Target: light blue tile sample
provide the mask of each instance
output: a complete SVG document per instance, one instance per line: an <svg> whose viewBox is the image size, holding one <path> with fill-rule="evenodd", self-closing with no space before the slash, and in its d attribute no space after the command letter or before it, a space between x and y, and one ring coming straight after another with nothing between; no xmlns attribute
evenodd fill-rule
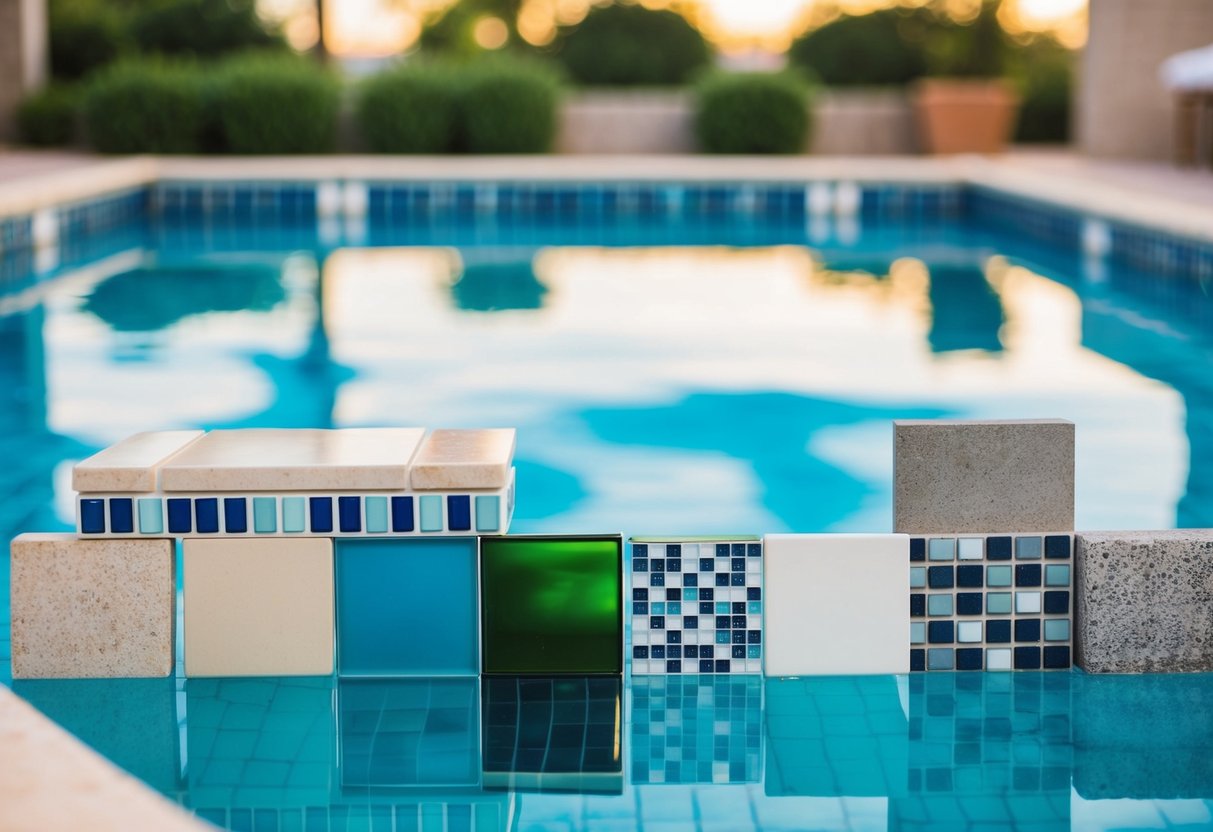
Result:
<svg viewBox="0 0 1213 832"><path fill-rule="evenodd" d="M254 532L258 534L271 534L277 532L277 514L276 497L253 497L253 510Z"/></svg>
<svg viewBox="0 0 1213 832"><path fill-rule="evenodd" d="M1068 641L1070 637L1070 622L1066 619L1046 619L1044 622L1044 637L1045 641Z"/></svg>
<svg viewBox="0 0 1213 832"><path fill-rule="evenodd" d="M910 567L910 588L922 588L926 586L926 567Z"/></svg>
<svg viewBox="0 0 1213 832"><path fill-rule="evenodd" d="M1070 569L1069 565L1063 564L1051 564L1045 566L1045 582L1046 586L1068 586L1070 581Z"/></svg>
<svg viewBox="0 0 1213 832"><path fill-rule="evenodd" d="M951 670L954 666L954 656L952 648L934 648L927 650L927 665L929 670Z"/></svg>
<svg viewBox="0 0 1213 832"><path fill-rule="evenodd" d="M1023 537L1017 537L1015 541L1015 555L1017 559L1041 559L1043 550L1043 538L1038 536L1025 536Z"/></svg>
<svg viewBox="0 0 1213 832"><path fill-rule="evenodd" d="M928 596L928 616L949 616L953 614L953 596L950 594L932 594Z"/></svg>
<svg viewBox="0 0 1213 832"><path fill-rule="evenodd" d="M425 532L443 532L443 497L436 495L424 495L419 498L420 514L420 531Z"/></svg>
<svg viewBox="0 0 1213 832"><path fill-rule="evenodd" d="M926 640L926 626L925 622L917 621L919 622L911 622L910 639L910 644L923 644Z"/></svg>
<svg viewBox="0 0 1213 832"><path fill-rule="evenodd" d="M1012 567L1003 565L992 565L987 567L987 576L986 585L989 587L1009 587L1012 583Z"/></svg>
<svg viewBox="0 0 1213 832"><path fill-rule="evenodd" d="M950 561L955 559L955 551L956 541L952 538L932 538L928 540L928 559L932 561Z"/></svg>
<svg viewBox="0 0 1213 832"><path fill-rule="evenodd" d="M1012 605L1012 595L1008 592L1003 593L988 593L986 597L987 607L987 613L994 615L1005 615L1011 613Z"/></svg>
<svg viewBox="0 0 1213 832"><path fill-rule="evenodd" d="M306 500L302 497L287 497L282 499L282 521L283 531L287 533L303 533L306 528Z"/></svg>
<svg viewBox="0 0 1213 832"><path fill-rule="evenodd" d="M387 498L383 496L369 496L364 499L365 519L365 528L367 533L386 533L388 529L388 507Z"/></svg>
<svg viewBox="0 0 1213 832"><path fill-rule="evenodd" d="M477 565L478 546L476 538L448 537L393 539L339 539L335 542L337 614L338 674L347 676L474 675L480 671L479 648Z"/></svg>
<svg viewBox="0 0 1213 832"><path fill-rule="evenodd" d="M493 495L480 495L475 497L475 523L477 532L500 532L500 509L500 497Z"/></svg>
<svg viewBox="0 0 1213 832"><path fill-rule="evenodd" d="M162 502L160 498L139 498L138 503L138 513L139 531L143 534L163 534L163 519Z"/></svg>

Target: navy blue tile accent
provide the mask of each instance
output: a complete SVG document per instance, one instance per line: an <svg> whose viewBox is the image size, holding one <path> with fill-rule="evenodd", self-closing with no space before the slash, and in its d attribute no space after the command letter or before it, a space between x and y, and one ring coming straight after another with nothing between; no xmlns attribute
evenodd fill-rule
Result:
<svg viewBox="0 0 1213 832"><path fill-rule="evenodd" d="M698 573L691 572L683 574L683 584L684 588L694 588L698 587Z"/></svg>
<svg viewBox="0 0 1213 832"><path fill-rule="evenodd" d="M712 615L714 610L714 606L712 602L701 601L699 605L699 614L704 615Z"/></svg>
<svg viewBox="0 0 1213 832"><path fill-rule="evenodd" d="M714 569L714 561L710 558L701 558L699 561L699 572L712 572Z"/></svg>
<svg viewBox="0 0 1213 832"><path fill-rule="evenodd" d="M1045 557L1048 559L1068 559L1071 555L1071 537L1064 535L1050 535L1045 537Z"/></svg>
<svg viewBox="0 0 1213 832"><path fill-rule="evenodd" d="M314 497L309 497L310 523L310 529L312 533L328 533L333 531L333 509L331 497Z"/></svg>
<svg viewBox="0 0 1213 832"><path fill-rule="evenodd" d="M982 593L957 593L955 603L956 614L962 616L981 615L983 611L983 607L984 597Z"/></svg>
<svg viewBox="0 0 1213 832"><path fill-rule="evenodd" d="M641 602L633 601L632 615L649 615L649 604L646 602Z"/></svg>
<svg viewBox="0 0 1213 832"><path fill-rule="evenodd" d="M979 648L958 648L955 652L955 666L957 670L983 670L983 649Z"/></svg>
<svg viewBox="0 0 1213 832"><path fill-rule="evenodd" d="M649 655L649 650L648 646L633 646L633 659L647 659Z"/></svg>
<svg viewBox="0 0 1213 832"><path fill-rule="evenodd" d="M168 498L166 502L166 510L168 525L168 531L173 534L183 534L192 532L192 516L190 500L185 498Z"/></svg>
<svg viewBox="0 0 1213 832"><path fill-rule="evenodd" d="M650 649L650 657L656 659L665 659L665 645L652 645Z"/></svg>
<svg viewBox="0 0 1213 832"><path fill-rule="evenodd" d="M684 616L683 622L684 630L690 630L698 628L698 616Z"/></svg>
<svg viewBox="0 0 1213 832"><path fill-rule="evenodd" d="M988 560L1010 560L1012 556L1012 538L1009 536L988 537L986 544L987 548L986 555Z"/></svg>
<svg viewBox="0 0 1213 832"><path fill-rule="evenodd" d="M666 667L668 673L681 673L681 660L668 660Z"/></svg>
<svg viewBox="0 0 1213 832"><path fill-rule="evenodd" d="M663 587L665 584L664 577L664 573L653 573L650 578L650 585L654 587Z"/></svg>
<svg viewBox="0 0 1213 832"><path fill-rule="evenodd" d="M730 673L730 659L715 659L715 673Z"/></svg>
<svg viewBox="0 0 1213 832"><path fill-rule="evenodd" d="M391 514L392 528L394 532L412 532L414 528L414 515L413 496L392 496L391 501Z"/></svg>
<svg viewBox="0 0 1213 832"><path fill-rule="evenodd" d="M924 617L926 613L926 607L925 594L915 593L910 595L910 613L911 617Z"/></svg>
<svg viewBox="0 0 1213 832"><path fill-rule="evenodd" d="M650 564L650 570L653 572L665 572L665 560L662 558L651 558L649 562Z"/></svg>
<svg viewBox="0 0 1213 832"><path fill-rule="evenodd" d="M665 621L664 616L650 616L650 629L655 630L664 630L665 626Z"/></svg>
<svg viewBox="0 0 1213 832"><path fill-rule="evenodd" d="M1039 646L1016 646L1013 651L1013 663L1015 669L1040 669L1041 665L1041 652Z"/></svg>
<svg viewBox="0 0 1213 832"><path fill-rule="evenodd" d="M1017 587L1040 587L1042 579L1042 568L1040 564L1018 564L1015 568L1015 583Z"/></svg>
<svg viewBox="0 0 1213 832"><path fill-rule="evenodd" d="M762 595L761 592L761 588L757 587L747 588L747 600L754 601L761 600Z"/></svg>
<svg viewBox="0 0 1213 832"><path fill-rule="evenodd" d="M717 573L715 576L715 587L728 587L730 584L730 573Z"/></svg>
<svg viewBox="0 0 1213 832"><path fill-rule="evenodd" d="M714 588L704 588L699 591L699 596L701 601L714 601Z"/></svg>
<svg viewBox="0 0 1213 832"><path fill-rule="evenodd" d="M911 538L910 543L910 558L911 562L918 562L926 560L926 542L925 538Z"/></svg>
<svg viewBox="0 0 1213 832"><path fill-rule="evenodd" d="M666 548L666 554L667 558L681 558L681 544L668 544Z"/></svg>
<svg viewBox="0 0 1213 832"><path fill-rule="evenodd" d="M666 563L666 572L681 572L682 568L682 563L681 558L667 558Z"/></svg>
<svg viewBox="0 0 1213 832"><path fill-rule="evenodd" d="M647 601L649 598L649 593L647 588L633 588L633 601Z"/></svg>
<svg viewBox="0 0 1213 832"><path fill-rule="evenodd" d="M632 554L633 558L647 558L648 554L648 544L632 544Z"/></svg>
<svg viewBox="0 0 1213 832"><path fill-rule="evenodd" d="M699 648L695 645L683 645L683 658L693 659L699 657Z"/></svg>
<svg viewBox="0 0 1213 832"><path fill-rule="evenodd" d="M247 498L224 498L224 526L226 534L247 533Z"/></svg>
<svg viewBox="0 0 1213 832"><path fill-rule="evenodd" d="M80 499L80 522L82 534L101 534L105 532L105 510L104 499Z"/></svg>
<svg viewBox="0 0 1213 832"><path fill-rule="evenodd" d="M979 588L983 587L984 581L984 567L980 565L970 565L961 565L956 567L956 586L963 588Z"/></svg>
<svg viewBox="0 0 1213 832"><path fill-rule="evenodd" d="M109 503L109 529L111 533L132 533L134 529L133 502L130 498L110 498Z"/></svg>
<svg viewBox="0 0 1213 832"><path fill-rule="evenodd" d="M354 496L338 496L338 526L341 532L349 533L354 532L360 532L362 528L361 498Z"/></svg>
<svg viewBox="0 0 1213 832"><path fill-rule="evenodd" d="M729 557L730 553L730 545L726 543L718 543L716 546L716 557ZM705 561L701 560L701 569L702 571L704 568L702 564Z"/></svg>
<svg viewBox="0 0 1213 832"><path fill-rule="evenodd" d="M677 601L681 600L681 589L671 587L666 589L666 601Z"/></svg>
<svg viewBox="0 0 1213 832"><path fill-rule="evenodd" d="M990 620L985 623L986 639L987 643L1011 643L1011 622L1008 620Z"/></svg>
<svg viewBox="0 0 1213 832"><path fill-rule="evenodd" d="M928 625L928 642L932 644L950 644L954 643L955 637L955 626L953 621L947 620L941 621L931 621Z"/></svg>
<svg viewBox="0 0 1213 832"><path fill-rule="evenodd" d="M647 559L634 559L632 571L640 573L648 572L649 567L649 563Z"/></svg>
<svg viewBox="0 0 1213 832"><path fill-rule="evenodd" d="M197 533L219 533L219 507L217 498L199 498L194 501L195 524Z"/></svg>
<svg viewBox="0 0 1213 832"><path fill-rule="evenodd" d="M741 543L731 544L731 558L745 558L745 545Z"/></svg>
<svg viewBox="0 0 1213 832"><path fill-rule="evenodd" d="M1069 614L1069 597L1070 593L1067 591L1047 591L1044 593L1043 606L1044 612L1048 614Z"/></svg>
<svg viewBox="0 0 1213 832"><path fill-rule="evenodd" d="M666 633L666 640L667 644L681 644L681 630L668 630Z"/></svg>
<svg viewBox="0 0 1213 832"><path fill-rule="evenodd" d="M732 650L731 657L735 659L746 659L746 649L744 645L733 645Z"/></svg>
<svg viewBox="0 0 1213 832"><path fill-rule="evenodd" d="M939 589L952 588L954 584L953 566L934 566L928 568L928 584L930 588Z"/></svg>
<svg viewBox="0 0 1213 832"><path fill-rule="evenodd" d="M1062 669L1071 667L1071 661L1070 648L1067 646L1046 646L1044 649L1043 663L1045 668L1052 669Z"/></svg>
<svg viewBox="0 0 1213 832"><path fill-rule="evenodd" d="M910 649L910 667L911 671L925 671L925 649Z"/></svg>
<svg viewBox="0 0 1213 832"><path fill-rule="evenodd" d="M710 659L705 659L699 661L699 672L705 674L713 673L714 667L714 662Z"/></svg>
<svg viewBox="0 0 1213 832"><path fill-rule="evenodd" d="M731 558L731 572L744 572L746 568L746 562L744 557L740 558Z"/></svg>
<svg viewBox="0 0 1213 832"><path fill-rule="evenodd" d="M451 531L467 531L471 529L471 508L470 495L448 495L447 500L448 526Z"/></svg>
<svg viewBox="0 0 1213 832"><path fill-rule="evenodd" d="M730 576L730 585L737 587L745 587L745 574L743 573L733 572Z"/></svg>
<svg viewBox="0 0 1213 832"><path fill-rule="evenodd" d="M747 544L747 557L761 557L762 551L762 545L758 543Z"/></svg>
<svg viewBox="0 0 1213 832"><path fill-rule="evenodd" d="M1041 624L1039 619L1019 619L1014 622L1015 638L1015 642L1039 642L1041 633Z"/></svg>
<svg viewBox="0 0 1213 832"><path fill-rule="evenodd" d="M746 634L747 638L747 643L752 644L760 644L762 640L761 630L748 630Z"/></svg>

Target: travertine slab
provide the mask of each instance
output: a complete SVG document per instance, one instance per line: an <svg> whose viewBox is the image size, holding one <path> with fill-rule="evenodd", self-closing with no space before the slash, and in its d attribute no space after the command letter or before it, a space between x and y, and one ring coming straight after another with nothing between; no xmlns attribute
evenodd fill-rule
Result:
<svg viewBox="0 0 1213 832"><path fill-rule="evenodd" d="M1032 531L1073 529L1074 519L1074 424L1063 420L960 421L894 421L894 532L911 534L954 533L996 533L1010 529Z"/></svg>
<svg viewBox="0 0 1213 832"><path fill-rule="evenodd" d="M1213 672L1213 529L1186 529L1165 531L1086 532L1076 535L1076 663L1089 673Z"/></svg>
<svg viewBox="0 0 1213 832"><path fill-rule="evenodd" d="M332 674L334 663L334 604L333 543L331 538L257 539L188 539L184 541L184 621L185 671L187 676L299 676Z"/></svg>
<svg viewBox="0 0 1213 832"><path fill-rule="evenodd" d="M508 481L516 442L516 431L512 428L495 429L441 429L432 431L422 444L413 462L412 485L415 489L487 489L504 487Z"/></svg>
<svg viewBox="0 0 1213 832"><path fill-rule="evenodd" d="M764 536L765 649L764 672L769 676L787 676L908 673L909 667L909 621L905 605L909 590L909 537L904 535L798 535L778 534Z"/></svg>
<svg viewBox="0 0 1213 832"><path fill-rule="evenodd" d="M203 436L203 430L140 432L99 452L77 464L73 469L72 488L78 492L136 492L156 490L158 469L175 455Z"/></svg>
<svg viewBox="0 0 1213 832"><path fill-rule="evenodd" d="M294 491L407 489L409 482L409 464L424 434L423 428L363 428L331 430L248 429L210 432L161 468L160 489L166 492L197 491Z"/></svg>
<svg viewBox="0 0 1213 832"><path fill-rule="evenodd" d="M11 612L12 674L14 679L47 678L166 677L174 666L175 581L173 541L162 539L126 540L81 540L70 534L24 534L11 543Z"/></svg>

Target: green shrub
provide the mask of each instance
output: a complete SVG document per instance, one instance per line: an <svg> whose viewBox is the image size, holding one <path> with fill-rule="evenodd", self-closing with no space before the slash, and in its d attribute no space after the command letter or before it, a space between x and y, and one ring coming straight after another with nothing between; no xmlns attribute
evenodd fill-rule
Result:
<svg viewBox="0 0 1213 832"><path fill-rule="evenodd" d="M791 154L801 152L805 146L811 124L808 87L802 80L788 73L711 74L696 87L696 105L695 128L701 149L710 153L754 154Z"/></svg>
<svg viewBox="0 0 1213 832"><path fill-rule="evenodd" d="M404 66L384 72L367 80L360 91L357 103L357 118L362 135L369 149L381 153L443 153L453 149L457 109L455 80L450 70L429 66Z"/></svg>
<svg viewBox="0 0 1213 832"><path fill-rule="evenodd" d="M83 93L82 110L86 135L93 148L106 153L188 153L197 151L204 123L203 72L193 64L147 59L122 61L105 68L95 75Z"/></svg>
<svg viewBox="0 0 1213 832"><path fill-rule="evenodd" d="M60 84L52 84L24 99L19 106L16 116L18 129L21 140L26 143L39 146L60 146L72 143L75 137L79 95L76 87Z"/></svg>
<svg viewBox="0 0 1213 832"><path fill-rule="evenodd" d="M961 78L996 78L1005 75L1013 51L1012 43L998 19L999 10L1002 0L981 0L979 11L973 21L962 24L940 18L928 32L928 75Z"/></svg>
<svg viewBox="0 0 1213 832"><path fill-rule="evenodd" d="M341 86L335 76L313 62L299 57L259 54L250 54L228 59L217 71L214 83L214 105L224 149L230 152L245 154L291 154L332 152L335 145Z"/></svg>
<svg viewBox="0 0 1213 832"><path fill-rule="evenodd" d="M796 39L789 48L788 59L791 65L809 70L826 86L859 86L904 85L926 74L928 67L925 42L932 27L937 26L935 16L925 9L900 9L892 8L861 15L845 15Z"/></svg>
<svg viewBox="0 0 1213 832"><path fill-rule="evenodd" d="M1075 54L1053 40L1049 39L1022 47L1016 56L1020 67L1014 75L1021 89L1022 103L1015 141L1025 143L1066 143L1070 138L1072 92Z"/></svg>
<svg viewBox="0 0 1213 832"><path fill-rule="evenodd" d="M548 67L535 61L495 58L464 66L460 69L457 124L457 148L470 153L540 153L549 150L555 137L560 84L557 74Z"/></svg>
<svg viewBox="0 0 1213 832"><path fill-rule="evenodd" d="M667 10L651 10L638 5L612 5L593 8L580 24L562 29L555 45L554 55L563 65L572 79L585 85L675 85L684 83L710 62L713 53L701 33L681 15Z"/></svg>
<svg viewBox="0 0 1213 832"><path fill-rule="evenodd" d="M146 4L135 14L131 24L131 32L135 43L142 52L178 55L213 56L255 48L263 48L283 45L281 38L268 31L256 14L254 0L164 0L160 2Z"/></svg>
<svg viewBox="0 0 1213 832"><path fill-rule="evenodd" d="M99 5L71 6L61 10L52 10L48 23L48 36L51 77L64 80L78 80L93 71L118 59L130 46L120 15L109 6Z"/></svg>

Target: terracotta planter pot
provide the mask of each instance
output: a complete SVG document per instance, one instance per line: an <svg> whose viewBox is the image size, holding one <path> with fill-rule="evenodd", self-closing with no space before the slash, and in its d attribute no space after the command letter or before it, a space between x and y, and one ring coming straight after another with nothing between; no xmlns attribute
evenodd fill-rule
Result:
<svg viewBox="0 0 1213 832"><path fill-rule="evenodd" d="M1010 140L1015 126L1020 97L1009 84L1000 80L925 79L916 84L911 94L921 146L925 152L935 154L977 153L992 154L1002 152Z"/></svg>

